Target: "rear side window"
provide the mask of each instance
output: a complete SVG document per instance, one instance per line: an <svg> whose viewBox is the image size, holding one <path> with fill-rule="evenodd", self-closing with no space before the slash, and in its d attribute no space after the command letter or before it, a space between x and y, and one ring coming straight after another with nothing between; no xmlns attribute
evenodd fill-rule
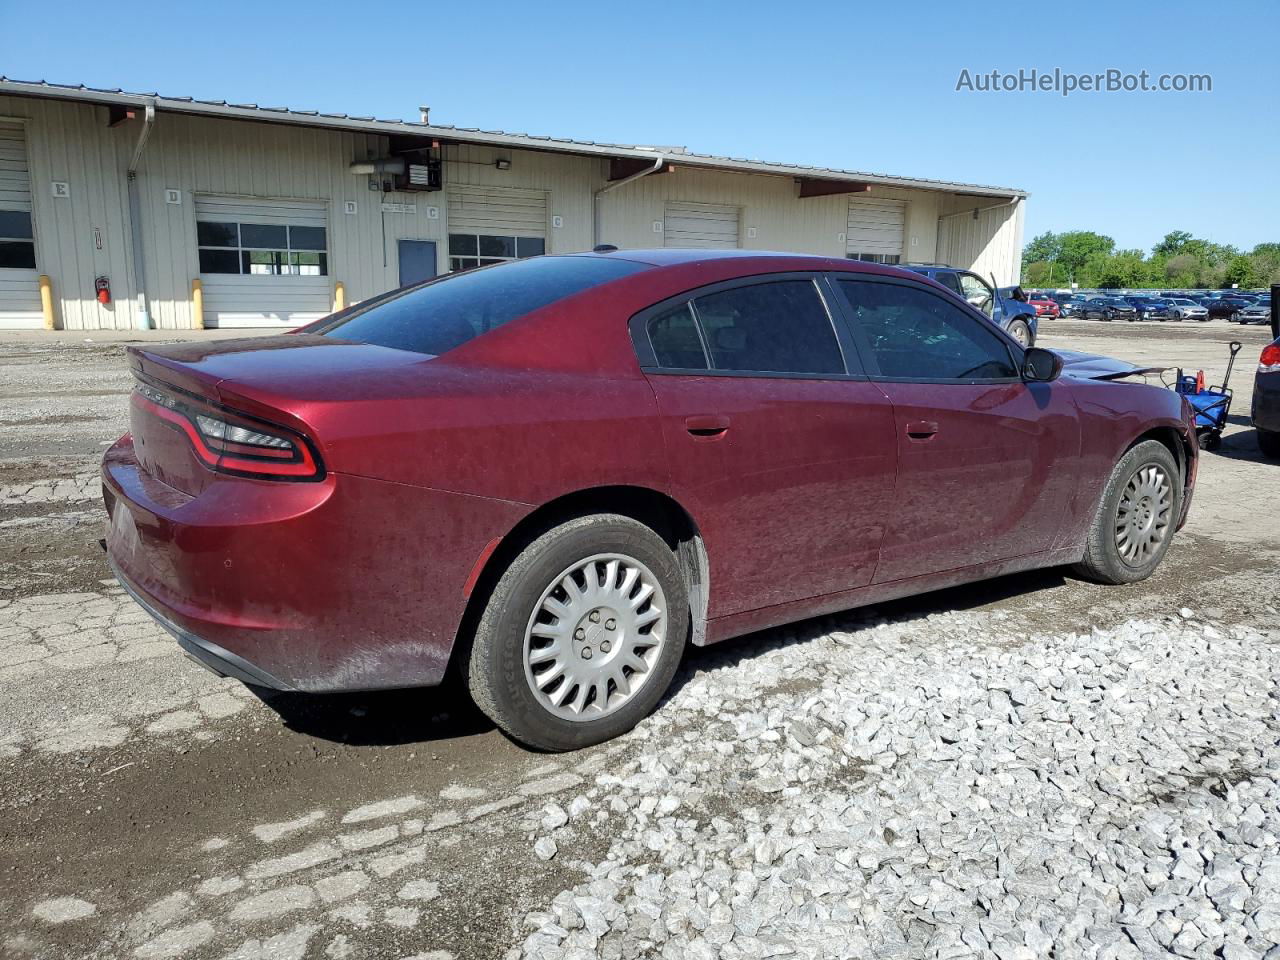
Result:
<svg viewBox="0 0 1280 960"><path fill-rule="evenodd" d="M883 377L911 381L989 379L1015 379L1018 375L1006 343L981 321L942 297L925 290L896 284L841 280L839 284L849 303L856 323L867 340Z"/></svg>
<svg viewBox="0 0 1280 960"><path fill-rule="evenodd" d="M658 365L666 368L700 370L708 369L708 362L700 333L690 307L687 303L653 317L648 324L648 334Z"/></svg>
<svg viewBox="0 0 1280 960"><path fill-rule="evenodd" d="M646 264L624 260L568 256L520 260L470 272L454 274L379 301L365 309L310 329L313 333L438 356L515 319L561 299L648 268Z"/></svg>
<svg viewBox="0 0 1280 960"><path fill-rule="evenodd" d="M825 306L811 280L789 280L747 285L697 297L692 302L708 351L713 369L729 371L843 375L845 367L837 339Z"/></svg>

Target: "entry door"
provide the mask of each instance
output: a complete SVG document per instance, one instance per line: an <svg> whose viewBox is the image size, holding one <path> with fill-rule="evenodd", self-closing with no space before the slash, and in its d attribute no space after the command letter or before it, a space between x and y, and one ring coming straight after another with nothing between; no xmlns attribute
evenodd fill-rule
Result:
<svg viewBox="0 0 1280 960"><path fill-rule="evenodd" d="M899 464L891 520L881 546L875 582L887 582L1051 550L1074 486L1079 448L1079 428L1075 408L1064 384L1024 382L1019 373L1019 349L1000 336L985 319L914 283L841 280L834 285L842 291L865 359L893 406Z"/></svg>
<svg viewBox="0 0 1280 960"><path fill-rule="evenodd" d="M400 287L412 285L437 277L436 243L432 241L398 240L399 282Z"/></svg>
<svg viewBox="0 0 1280 960"><path fill-rule="evenodd" d="M884 523L892 499L896 455L892 407L874 383L846 374L845 356L857 371L846 332L835 330L813 277L720 284L684 302L670 304L637 319L632 332L658 403L673 490L697 520L707 548L712 582L710 618L845 591L871 582Z"/></svg>

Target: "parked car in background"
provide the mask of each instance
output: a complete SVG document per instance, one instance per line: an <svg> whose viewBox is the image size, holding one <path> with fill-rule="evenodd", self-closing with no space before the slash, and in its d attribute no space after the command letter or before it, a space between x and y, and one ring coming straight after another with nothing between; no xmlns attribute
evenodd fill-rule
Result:
<svg viewBox="0 0 1280 960"><path fill-rule="evenodd" d="M130 346L130 431L106 452L102 467L108 561L123 586L191 655L218 673L267 689L313 692L435 686L454 668L479 707L512 738L545 751L578 748L625 733L660 702L689 643L704 645L809 617L1021 570L1067 564L1100 583L1136 583L1155 571L1187 516L1198 468L1194 429L1185 399L1166 388L1112 379L1137 368L1110 359L1024 347L973 306L919 275L882 265L811 256L669 249L536 257L456 273L358 304L286 336Z"/></svg>
<svg viewBox="0 0 1280 960"><path fill-rule="evenodd" d="M1271 299L1268 297L1257 300L1249 305L1242 308L1238 313L1238 321L1242 324L1251 324L1255 323L1265 325L1270 323L1271 315Z"/></svg>
<svg viewBox="0 0 1280 960"><path fill-rule="evenodd" d="M1231 322L1238 321L1240 311L1250 305L1252 301L1239 297L1220 297L1205 305L1211 318L1224 318Z"/></svg>
<svg viewBox="0 0 1280 960"><path fill-rule="evenodd" d="M1037 317L1059 318L1061 312L1059 305L1049 294L1031 294L1028 303L1035 309Z"/></svg>
<svg viewBox="0 0 1280 960"><path fill-rule="evenodd" d="M1175 297L1168 300L1168 314L1170 319L1179 321L1186 320L1193 320L1199 322L1207 321L1209 317L1207 309L1190 298Z"/></svg>
<svg viewBox="0 0 1280 960"><path fill-rule="evenodd" d="M1280 337L1263 349L1255 377L1251 414L1251 420L1257 432L1257 442L1262 453L1271 458L1280 459Z"/></svg>
<svg viewBox="0 0 1280 960"><path fill-rule="evenodd" d="M1060 301L1060 316L1064 318L1083 318L1083 313L1084 305L1086 298L1081 295L1072 295Z"/></svg>
<svg viewBox="0 0 1280 960"><path fill-rule="evenodd" d="M1083 319L1095 319L1108 321L1123 320L1131 322L1138 319L1137 312L1134 306L1120 297L1096 296L1086 300L1081 309L1081 315Z"/></svg>
<svg viewBox="0 0 1280 960"><path fill-rule="evenodd" d="M1038 312L1022 297L1013 295L1014 290L1021 294L1021 288L1016 287L997 289L973 272L934 264L906 264L904 268L933 280L959 296L980 311L1024 346L1034 346L1038 329Z"/></svg>
<svg viewBox="0 0 1280 960"><path fill-rule="evenodd" d="M1167 301L1158 298L1147 296L1130 296L1121 298L1134 307L1139 320L1158 320L1163 322L1169 318Z"/></svg>

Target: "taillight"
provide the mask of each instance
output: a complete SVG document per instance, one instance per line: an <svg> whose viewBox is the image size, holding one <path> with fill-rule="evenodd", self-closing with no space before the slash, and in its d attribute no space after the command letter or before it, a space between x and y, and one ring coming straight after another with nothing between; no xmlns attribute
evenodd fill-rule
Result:
<svg viewBox="0 0 1280 960"><path fill-rule="evenodd" d="M1280 344L1274 343L1264 347L1261 355L1258 370L1259 373L1280 373Z"/></svg>
<svg viewBox="0 0 1280 960"><path fill-rule="evenodd" d="M198 398L140 380L133 391L133 402L185 435L198 459L207 467L219 472L272 480L320 480L324 474L318 458L306 438L289 429L250 417Z"/></svg>

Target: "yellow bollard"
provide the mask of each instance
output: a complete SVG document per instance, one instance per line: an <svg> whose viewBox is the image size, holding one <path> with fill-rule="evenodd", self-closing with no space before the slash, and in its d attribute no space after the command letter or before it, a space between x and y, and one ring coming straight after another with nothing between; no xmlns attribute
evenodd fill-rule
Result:
<svg viewBox="0 0 1280 960"><path fill-rule="evenodd" d="M193 328L199 330L204 329L203 308L203 302L202 281L197 278L192 280L191 297L193 320Z"/></svg>
<svg viewBox="0 0 1280 960"><path fill-rule="evenodd" d="M44 327L47 331L56 329L54 313L51 278L46 275L40 275L38 279Z"/></svg>
<svg viewBox="0 0 1280 960"><path fill-rule="evenodd" d="M335 313L344 309L346 305L344 284L340 281L336 281L334 289L333 310Z"/></svg>

